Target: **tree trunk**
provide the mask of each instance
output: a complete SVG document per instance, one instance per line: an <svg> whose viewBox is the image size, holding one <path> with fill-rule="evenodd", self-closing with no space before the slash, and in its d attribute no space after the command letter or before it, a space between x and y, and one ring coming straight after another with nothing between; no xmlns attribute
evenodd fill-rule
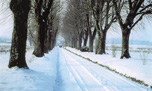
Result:
<svg viewBox="0 0 152 91"><path fill-rule="evenodd" d="M75 48L79 50L79 35L76 35L75 38Z"/></svg>
<svg viewBox="0 0 152 91"><path fill-rule="evenodd" d="M12 37L12 42L10 54L9 64L8 67L10 68L16 66L20 68L28 68L28 67L25 60L26 47L27 33L27 23L28 15L30 8L30 0L19 0L21 1L15 0L11 0L10 4L10 8L12 11L14 15L14 27Z"/></svg>
<svg viewBox="0 0 152 91"><path fill-rule="evenodd" d="M50 32L47 28L46 36L45 34L44 47L44 53L48 53L49 52L50 40Z"/></svg>
<svg viewBox="0 0 152 91"><path fill-rule="evenodd" d="M76 48L77 42L76 44L76 39L75 34L72 39L72 48Z"/></svg>
<svg viewBox="0 0 152 91"><path fill-rule="evenodd" d="M53 37L53 34L52 34L53 33L53 29L52 29L52 22L48 26L47 23L46 24L45 26L46 28L45 29L46 29L45 39L44 39L44 53L48 53L52 49L52 37ZM50 27L50 29L47 28ZM47 22L47 21L46 21Z"/></svg>
<svg viewBox="0 0 152 91"><path fill-rule="evenodd" d="M52 35L52 36L51 40L52 38L51 45L51 49L53 49L55 42L55 35Z"/></svg>
<svg viewBox="0 0 152 91"><path fill-rule="evenodd" d="M121 58L122 60L125 56L125 58L130 58L131 57L129 53L129 42L130 30L129 31L126 27L126 29L123 29L122 32L122 47L121 54Z"/></svg>
<svg viewBox="0 0 152 91"><path fill-rule="evenodd" d="M37 32L36 38L36 42L33 54L38 57L40 57L44 56L44 48L45 46L44 45L45 37L47 33L47 25L48 15L50 14L50 10L53 2L53 0L50 0L46 3L48 3L46 7L44 6L43 5L43 0L38 0L40 1L37 1L35 9L35 13L36 19L38 23L38 27L39 25ZM43 13L42 10L42 9L44 9ZM45 1L44 1L45 3L47 2Z"/></svg>
<svg viewBox="0 0 152 91"><path fill-rule="evenodd" d="M45 33L44 29L45 31L44 27L45 29L44 25L45 25L40 19L38 22L38 28L36 36L36 42L33 54L38 57L40 57L44 56L44 43Z"/></svg>
<svg viewBox="0 0 152 91"><path fill-rule="evenodd" d="M71 47L74 48L74 38L72 36L71 43Z"/></svg>
<svg viewBox="0 0 152 91"><path fill-rule="evenodd" d="M68 40L70 41L65 41L66 43L65 47L66 46L72 47L73 45L72 46L73 42L72 44L73 40L72 36L71 36L67 39L64 40Z"/></svg>
<svg viewBox="0 0 152 91"><path fill-rule="evenodd" d="M95 27L93 33L91 33L91 29L88 30L89 38L89 52L93 52L93 47L94 41L96 34L96 29Z"/></svg>
<svg viewBox="0 0 152 91"><path fill-rule="evenodd" d="M94 40L92 36L89 36L89 52L93 52L93 40Z"/></svg>
<svg viewBox="0 0 152 91"><path fill-rule="evenodd" d="M53 32L51 32L50 35L50 43L49 50L52 50L53 48L53 44L52 46L53 42Z"/></svg>
<svg viewBox="0 0 152 91"><path fill-rule="evenodd" d="M99 44L98 40L99 42L99 38L94 42L96 43L95 47L96 45L95 50L95 54L99 53L98 52ZM98 37L99 37L99 36L98 35Z"/></svg>
<svg viewBox="0 0 152 91"><path fill-rule="evenodd" d="M84 42L83 46L86 46L87 45L88 37L88 31L85 31Z"/></svg>
<svg viewBox="0 0 152 91"><path fill-rule="evenodd" d="M77 38L76 45L76 49L80 50L79 49L79 42Z"/></svg>
<svg viewBox="0 0 152 91"><path fill-rule="evenodd" d="M78 41L79 41L78 45L78 49L81 49L82 43L82 33L80 33L79 36Z"/></svg>
<svg viewBox="0 0 152 91"><path fill-rule="evenodd" d="M86 38L85 37L83 46L87 46L87 44L88 38Z"/></svg>
<svg viewBox="0 0 152 91"><path fill-rule="evenodd" d="M73 37L72 40L72 48L75 48L75 43L74 45L75 41Z"/></svg>
<svg viewBox="0 0 152 91"><path fill-rule="evenodd" d="M56 40L56 36L58 31L58 29L54 30L51 34L51 49L53 49L55 45L56 41L54 40Z"/></svg>
<svg viewBox="0 0 152 91"><path fill-rule="evenodd" d="M90 23L90 19L89 14L86 14L87 20L87 27L89 38L89 52L93 52L93 39L94 41L93 37L94 38L92 33L91 30Z"/></svg>
<svg viewBox="0 0 152 91"><path fill-rule="evenodd" d="M106 32L103 32L102 36L100 36L98 40L99 40L99 45L98 54L105 54L106 52L105 51L106 39Z"/></svg>

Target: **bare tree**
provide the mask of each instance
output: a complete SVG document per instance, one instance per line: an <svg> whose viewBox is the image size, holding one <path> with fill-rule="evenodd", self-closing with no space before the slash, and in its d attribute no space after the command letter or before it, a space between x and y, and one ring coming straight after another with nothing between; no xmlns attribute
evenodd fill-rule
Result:
<svg viewBox="0 0 152 91"><path fill-rule="evenodd" d="M113 4L111 0L102 0L104 1L98 0L91 0L91 5L92 3L91 7L92 5L92 10L95 22L95 26L97 30L98 34L98 44L97 49L98 47L98 52L96 53L100 54L104 54L105 53L106 37L107 32L111 26L113 22L114 23L116 19L116 18L114 14L113 8Z"/></svg>
<svg viewBox="0 0 152 91"><path fill-rule="evenodd" d="M12 42L10 54L10 58L8 67L10 68L16 66L20 68L28 68L28 67L25 60L26 45L27 35L27 23L28 15L30 8L31 4L30 0L11 0L10 4L10 8L14 15L14 26L13 33Z"/></svg>
<svg viewBox="0 0 152 91"><path fill-rule="evenodd" d="M68 40L71 40L72 45L78 49L81 49L83 36L83 29L84 31L83 26L84 26L82 12L81 7L82 3L81 0L69 0L68 4L69 2L68 7L69 7L63 20L65 21L63 22L67 22L63 25L66 25L63 27L67 27L63 30L68 31L69 29L69 33L73 33L70 35L69 34L70 39Z"/></svg>
<svg viewBox="0 0 152 91"><path fill-rule="evenodd" d="M135 26L136 25L137 25L139 21L141 21L144 16L150 14L152 14L152 1L148 0L113 0L113 3L114 5L117 18L118 21L122 31L122 44L121 59L125 57L126 58L130 58L129 49L129 38L131 31ZM125 17L124 15L125 13Z"/></svg>
<svg viewBox="0 0 152 91"><path fill-rule="evenodd" d="M68 7L69 7L64 18L65 25L64 26L64 31L68 31L69 30L68 34L69 33L72 33L69 35L70 39L67 39L71 41L71 43L70 41L72 47L76 47L77 49L81 49L82 45L82 41L83 42L83 46L87 46L88 39L89 37L89 44L90 48L89 46L90 51L93 51L93 42L96 32L95 30L93 34L92 35L92 31L91 28L93 27L92 24L93 21L92 20L90 12L91 10L89 6L87 5L90 5L90 1L88 0L69 0L69 2Z"/></svg>
<svg viewBox="0 0 152 91"><path fill-rule="evenodd" d="M36 36L36 42L33 54L38 57L40 57L44 56L44 45L45 37L47 33L47 27L48 15L50 14L50 10L52 6L53 2L53 0L36 0L35 3L36 7L35 5L35 15L37 16L35 16L38 23L38 28Z"/></svg>
<svg viewBox="0 0 152 91"><path fill-rule="evenodd" d="M53 3L49 16L48 15L48 20L47 25L48 25L47 29L47 33L45 37L44 52L46 53L50 50L55 46L56 37L58 32L60 21L60 14L61 8L60 1L59 0L55 0Z"/></svg>
<svg viewBox="0 0 152 91"><path fill-rule="evenodd" d="M31 3L31 9L29 13L28 24L28 36L27 36L31 46L35 46L36 36L36 30L38 29L38 25L35 18L35 14L34 9L35 11L34 2L35 4L34 0L32 0Z"/></svg>

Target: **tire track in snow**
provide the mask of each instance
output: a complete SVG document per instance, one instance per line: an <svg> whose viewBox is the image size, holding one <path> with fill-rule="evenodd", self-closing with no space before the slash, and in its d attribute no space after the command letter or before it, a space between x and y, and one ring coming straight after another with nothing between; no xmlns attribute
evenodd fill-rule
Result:
<svg viewBox="0 0 152 91"><path fill-rule="evenodd" d="M82 91L88 91L88 89L86 88L86 86L84 85L84 83L80 77L71 65L71 67L69 67L70 66L66 58L65 58L65 56L63 56L64 57L64 59L66 62L67 67L70 73L72 73L73 77L75 78L75 80L77 83L78 84ZM61 51L62 52L62 51ZM63 53L62 54L63 54Z"/></svg>
<svg viewBox="0 0 152 91"><path fill-rule="evenodd" d="M70 57L70 55L68 55L62 51L62 53L64 56L66 63L67 61L67 67L68 65L69 69L73 75L78 84L82 90L83 91L113 91L108 89L110 88L105 87L107 86L102 85L102 83L97 80L88 70L76 61L75 60L74 58Z"/></svg>
<svg viewBox="0 0 152 91"><path fill-rule="evenodd" d="M64 57L61 52L59 47L58 50L58 55L57 53L58 58L56 66L57 71L56 76L56 82L54 88L54 90L52 91L84 91L82 90L81 89L77 83L70 70L66 64L67 64Z"/></svg>
<svg viewBox="0 0 152 91"><path fill-rule="evenodd" d="M106 84L109 90L110 88L110 91L147 91L144 87L133 82L129 80L128 80L125 78L110 71L102 67L96 67L99 65L95 64L92 64L94 63L87 61L85 62L83 61L87 59L84 59L76 55L72 54L72 56L71 53L65 50L68 56L69 55L70 55L74 58L74 56L76 56L78 57L75 57L75 61L79 62L79 64L83 65L90 73L96 75L95 77L101 81L102 83L102 81L106 82L105 86ZM108 72L108 75L107 76L103 76L102 77L101 72L103 72L107 74ZM92 68L90 68L94 66L95 67L102 70L99 70L101 71ZM112 81L111 79L112 75L114 79ZM90 65L94 65L92 66L88 66ZM81 59L81 63L80 61ZM124 88L123 86L124 84ZM114 81L116 82L113 82Z"/></svg>
<svg viewBox="0 0 152 91"><path fill-rule="evenodd" d="M56 81L54 91L60 91L62 83L62 80L61 77L62 79L61 75L60 70L59 72L60 68L59 57L60 56L59 52L59 48L58 51L57 55L58 57L56 67L57 72L56 75Z"/></svg>

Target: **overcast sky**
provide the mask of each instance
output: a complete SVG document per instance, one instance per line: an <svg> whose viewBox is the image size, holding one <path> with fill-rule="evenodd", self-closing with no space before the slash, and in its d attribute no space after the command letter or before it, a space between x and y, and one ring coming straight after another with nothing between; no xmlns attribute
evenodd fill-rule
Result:
<svg viewBox="0 0 152 91"><path fill-rule="evenodd" d="M2 6L4 7L0 8L0 38L10 38L12 37L13 25L13 18L11 14L11 11L8 9L6 10L2 9L5 8L5 9L9 7L7 6L9 5L4 5ZM137 24L139 25L133 30L132 30L130 38L132 40L136 40L151 41L152 43L152 21L150 25L149 23L150 22L145 19L144 20L144 23ZM120 26L116 26L116 25L113 27L117 28L115 30L111 29L107 32L107 39L116 38L121 38L121 31L119 27ZM66 4L65 0L61 0L63 3L64 1L64 5L63 9L64 8L63 10L65 10ZM143 26L144 26L144 28L140 27ZM62 29L61 30L62 32Z"/></svg>
<svg viewBox="0 0 152 91"><path fill-rule="evenodd" d="M12 37L13 25L13 17L11 11L10 12L8 1L10 0L0 0L0 38L11 38Z"/></svg>
<svg viewBox="0 0 152 91"><path fill-rule="evenodd" d="M130 40L138 40L147 41L151 41L152 43L152 21L150 24L149 21L146 19L144 19L144 21L139 23L135 28L131 31ZM113 29L110 29L107 33L107 37L108 39L115 38L121 38L121 36L122 36L120 27L117 25L113 26L115 27L113 31Z"/></svg>

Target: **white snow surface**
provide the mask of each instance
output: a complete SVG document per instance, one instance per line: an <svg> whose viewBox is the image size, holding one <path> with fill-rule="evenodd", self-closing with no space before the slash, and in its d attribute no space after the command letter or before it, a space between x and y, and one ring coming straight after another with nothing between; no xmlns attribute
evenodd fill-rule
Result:
<svg viewBox="0 0 152 91"><path fill-rule="evenodd" d="M43 57L41 58L36 58L36 57L32 55L33 50L28 50L27 53L26 57L27 63L30 69L20 69L15 67L10 69L7 67L9 60L9 53L1 53L0 56L0 91L150 91L150 89L146 87L131 81L104 68L96 64L92 63L87 60L77 56L69 52L62 48L55 47L54 49ZM80 52L76 50L71 48L67 48L76 52Z"/></svg>
<svg viewBox="0 0 152 91"><path fill-rule="evenodd" d="M30 69L29 70L25 69L20 69L15 67L10 69L8 67L9 57L9 53L5 54L0 54L0 91L53 91L55 85L56 73L56 67L57 53L56 49L53 49L50 53L45 55L45 57L41 58L36 58L36 57L32 55L33 50L28 51L26 56L27 62L28 65Z"/></svg>
<svg viewBox="0 0 152 91"><path fill-rule="evenodd" d="M145 54L146 58L146 63L147 64L143 65L143 61L141 60L140 53L134 52L130 52L132 58L128 59L120 59L120 53L121 55L120 51L117 51L117 55L114 59L112 56L112 52L106 50L108 54L100 55L101 54L96 54L92 52L81 52L81 51L74 48L67 47L65 47L69 50L86 58L88 58L95 62L97 62L101 64L105 65L113 69L114 69L119 72L127 75L128 76L136 78L136 79L144 81L145 83L150 85L151 87L152 85L152 70L151 72L152 68L152 56L151 52L150 54ZM138 49L136 48L140 46L132 46L132 49ZM147 48L146 46L145 48Z"/></svg>

